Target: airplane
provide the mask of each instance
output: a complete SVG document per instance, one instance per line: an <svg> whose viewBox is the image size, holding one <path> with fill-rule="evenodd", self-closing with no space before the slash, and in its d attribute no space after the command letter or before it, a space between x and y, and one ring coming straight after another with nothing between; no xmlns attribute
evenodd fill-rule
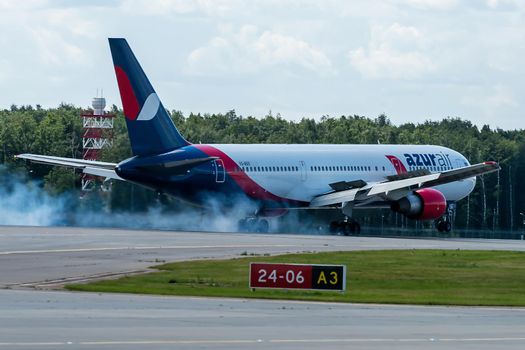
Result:
<svg viewBox="0 0 525 350"><path fill-rule="evenodd" d="M269 227L267 217L283 215L294 209L315 209L336 208L342 211L343 220L330 222L330 232L346 234L359 233L361 227L352 214L354 210L369 208L388 208L411 219L434 221L439 232L451 231L451 218L456 202L469 195L474 188L477 176L501 170L497 162L489 161L473 165L461 154L449 148L434 145L340 144L191 144L180 134L125 39L121 38L109 38L109 44L131 145L133 156L118 163L114 163L32 154L21 154L16 157L39 163L76 168L87 174L134 183L150 189L195 203L202 203L210 196L216 196L227 202L228 198L234 201L240 196L256 204L256 211L239 220L239 231L267 232Z"/></svg>

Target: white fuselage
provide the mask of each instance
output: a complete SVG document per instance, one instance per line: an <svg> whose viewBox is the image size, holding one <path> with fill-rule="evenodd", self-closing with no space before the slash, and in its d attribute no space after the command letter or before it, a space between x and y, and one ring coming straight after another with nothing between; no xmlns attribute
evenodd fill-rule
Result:
<svg viewBox="0 0 525 350"><path fill-rule="evenodd" d="M468 166L469 162L463 155L446 147L427 145L334 145L317 144L299 145L277 144L255 144L251 145L227 144L210 145L222 151L240 166L244 174L267 191L277 196L293 200L309 202L313 197L332 191L330 184L342 181L362 180L368 183L386 181L388 176L395 175L401 172L426 168L432 173L441 172ZM475 177L434 187L443 193L447 201L456 201L468 196L475 186ZM401 164L394 166L398 160Z"/></svg>

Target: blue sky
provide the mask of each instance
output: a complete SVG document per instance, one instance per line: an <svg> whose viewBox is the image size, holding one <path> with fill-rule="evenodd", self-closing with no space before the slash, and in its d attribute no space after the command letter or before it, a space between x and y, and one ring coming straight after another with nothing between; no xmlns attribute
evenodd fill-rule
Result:
<svg viewBox="0 0 525 350"><path fill-rule="evenodd" d="M480 126L485 124L506 129L525 128L524 88L525 22L525 1L497 0L387 0L383 1L289 0L138 0L104 1L0 0L0 86L0 109L14 104L40 104L47 108L64 102L87 107L98 89L102 88L109 104L121 105L106 37L126 37L166 107L185 112L225 112L234 108L240 115L262 117L270 111L287 119L355 114L373 117L385 112L395 124L441 119L448 116L465 118Z"/></svg>

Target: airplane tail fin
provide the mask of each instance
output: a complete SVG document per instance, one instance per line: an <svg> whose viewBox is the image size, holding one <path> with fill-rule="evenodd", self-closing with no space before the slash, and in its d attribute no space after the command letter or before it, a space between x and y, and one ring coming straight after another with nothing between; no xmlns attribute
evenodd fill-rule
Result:
<svg viewBox="0 0 525 350"><path fill-rule="evenodd" d="M163 153L189 144L178 131L159 99L152 86L133 53L126 40L121 38L110 38L109 42L117 80L125 116L133 154L137 156L142 156Z"/></svg>

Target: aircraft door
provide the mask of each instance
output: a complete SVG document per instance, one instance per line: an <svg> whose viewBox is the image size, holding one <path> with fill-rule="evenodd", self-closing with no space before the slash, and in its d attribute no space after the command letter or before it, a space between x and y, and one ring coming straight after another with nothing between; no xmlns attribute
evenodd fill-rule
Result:
<svg viewBox="0 0 525 350"><path fill-rule="evenodd" d="M213 162L213 164L216 177L216 182L219 183L224 183L225 181L225 174L224 161L223 163L222 159L218 159Z"/></svg>
<svg viewBox="0 0 525 350"><path fill-rule="evenodd" d="M307 177L306 166L304 161L300 161L300 168L299 166L300 171L301 181L305 181Z"/></svg>

